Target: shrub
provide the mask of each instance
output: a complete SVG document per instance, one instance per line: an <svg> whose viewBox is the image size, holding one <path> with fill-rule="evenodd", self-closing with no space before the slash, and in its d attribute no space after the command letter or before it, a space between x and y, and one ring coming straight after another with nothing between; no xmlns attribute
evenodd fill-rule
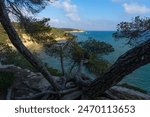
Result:
<svg viewBox="0 0 150 117"><path fill-rule="evenodd" d="M10 72L0 71L0 89L3 89L1 90L6 89L11 86L15 78L14 73Z"/></svg>
<svg viewBox="0 0 150 117"><path fill-rule="evenodd" d="M54 76L62 76L62 73L58 70L51 67L48 67L48 71Z"/></svg>

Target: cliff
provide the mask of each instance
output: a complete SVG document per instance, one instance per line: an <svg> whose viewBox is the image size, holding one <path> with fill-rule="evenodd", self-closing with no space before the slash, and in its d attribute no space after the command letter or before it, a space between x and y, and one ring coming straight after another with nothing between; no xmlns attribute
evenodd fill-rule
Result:
<svg viewBox="0 0 150 117"><path fill-rule="evenodd" d="M73 37L72 36L72 35L68 33L64 30L62 30L58 28L52 27L50 32L49 33L50 37L54 39L59 41L60 40L65 40ZM23 42L32 41L30 36L28 35L16 25L14 25L14 26L17 31ZM3 42L1 43L5 42L9 42L9 41L8 37L6 33L0 23L0 42Z"/></svg>

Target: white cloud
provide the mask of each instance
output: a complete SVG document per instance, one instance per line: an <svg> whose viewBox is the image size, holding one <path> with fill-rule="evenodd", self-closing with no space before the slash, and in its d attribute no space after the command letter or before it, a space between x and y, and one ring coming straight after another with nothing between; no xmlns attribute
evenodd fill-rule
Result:
<svg viewBox="0 0 150 117"><path fill-rule="evenodd" d="M60 8L64 10L66 14L66 15L70 20L75 21L80 21L80 18L78 14L77 7L76 5L71 2L71 0L61 0L63 1L59 0L61 1L57 1L52 4L54 6L58 8Z"/></svg>
<svg viewBox="0 0 150 117"><path fill-rule="evenodd" d="M150 8L149 8L144 5L135 4L131 3L133 4L124 3L123 6L126 12L126 13L131 14L143 14L150 13Z"/></svg>
<svg viewBox="0 0 150 117"><path fill-rule="evenodd" d="M55 18L51 18L50 23L49 21L50 26L55 27L59 27L57 28L62 27L64 27L62 26L68 22Z"/></svg>
<svg viewBox="0 0 150 117"><path fill-rule="evenodd" d="M61 21L58 19L52 19L51 18L50 23L55 24L55 23L59 23Z"/></svg>

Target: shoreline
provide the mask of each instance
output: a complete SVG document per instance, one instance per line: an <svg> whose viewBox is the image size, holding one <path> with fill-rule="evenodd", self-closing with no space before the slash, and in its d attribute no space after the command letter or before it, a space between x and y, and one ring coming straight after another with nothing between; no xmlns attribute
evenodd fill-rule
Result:
<svg viewBox="0 0 150 117"><path fill-rule="evenodd" d="M59 37L54 40L59 41L64 41L68 39L65 37Z"/></svg>
<svg viewBox="0 0 150 117"><path fill-rule="evenodd" d="M64 31L67 33L77 32L81 33L86 31Z"/></svg>
<svg viewBox="0 0 150 117"><path fill-rule="evenodd" d="M67 33L77 33L78 32L79 33L86 32L83 30L75 30L71 31L64 31Z"/></svg>
<svg viewBox="0 0 150 117"><path fill-rule="evenodd" d="M34 42L28 40L31 38L27 36L25 36L23 37L27 39L23 40L26 42L24 42L25 46L29 47L31 50L41 52L41 49L43 49L42 45L40 45ZM59 37L54 40L61 41L65 41L67 39L64 37ZM33 47L34 44L34 49ZM80 32L79 31L79 33L80 33ZM143 90L143 87L142 88ZM146 89L145 88L145 90L146 90ZM28 42L28 41L29 41L29 42Z"/></svg>

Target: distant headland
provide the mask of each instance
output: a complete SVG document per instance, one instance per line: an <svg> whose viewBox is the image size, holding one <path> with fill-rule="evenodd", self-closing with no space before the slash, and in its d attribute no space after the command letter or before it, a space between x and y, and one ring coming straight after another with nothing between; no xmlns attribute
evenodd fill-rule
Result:
<svg viewBox="0 0 150 117"><path fill-rule="evenodd" d="M86 32L83 30L79 29L67 28L58 28L60 29L66 32L66 33L75 32Z"/></svg>

